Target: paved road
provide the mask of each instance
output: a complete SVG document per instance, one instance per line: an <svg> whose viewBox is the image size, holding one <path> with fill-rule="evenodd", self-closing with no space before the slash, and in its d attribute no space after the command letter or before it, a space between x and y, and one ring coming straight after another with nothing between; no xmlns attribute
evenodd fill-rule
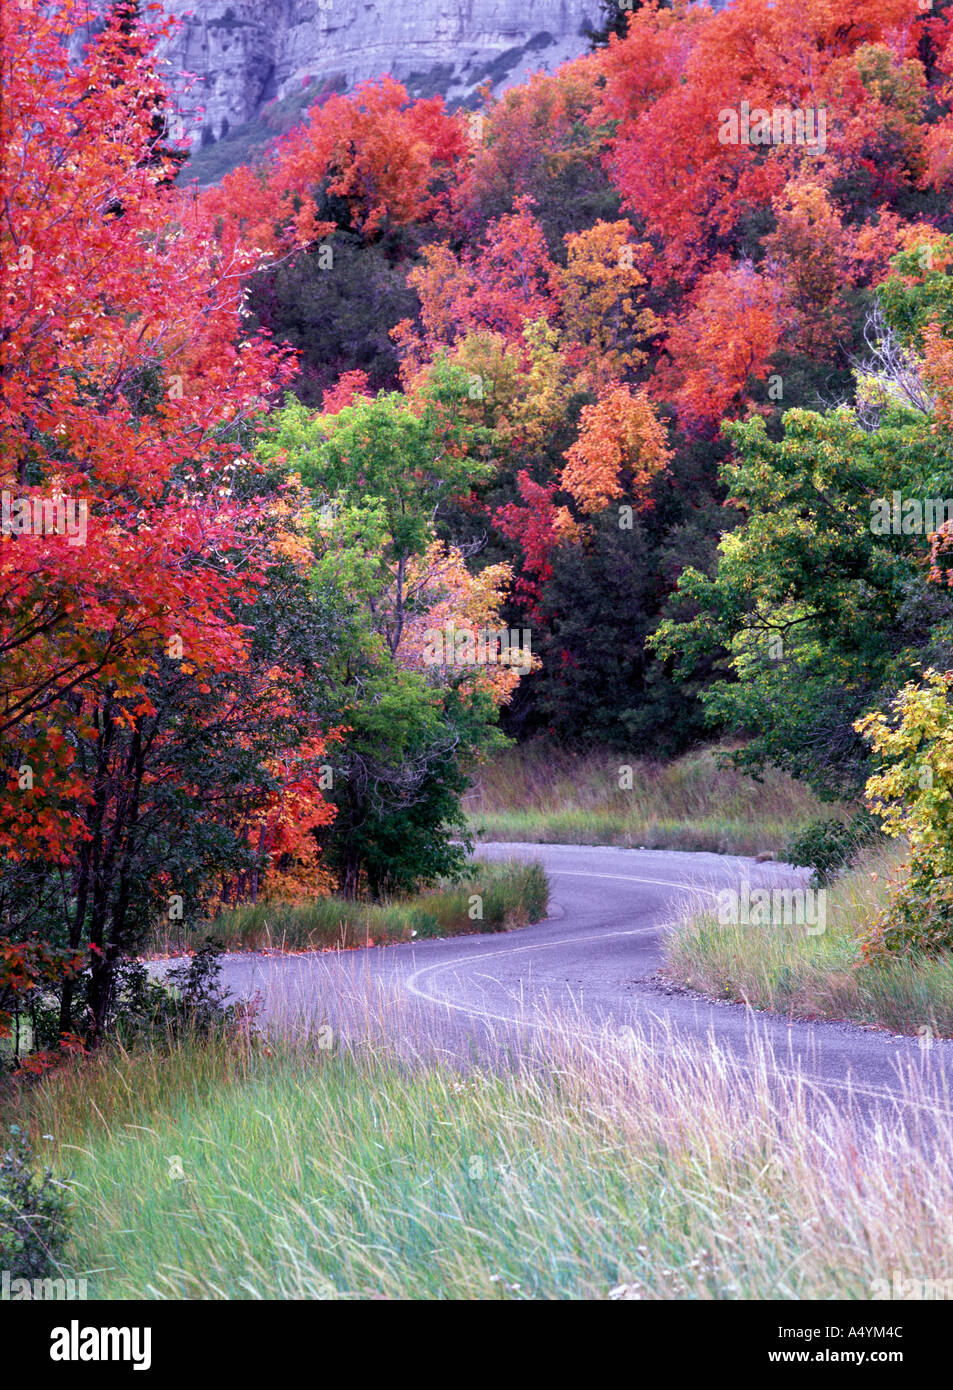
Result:
<svg viewBox="0 0 953 1390"><path fill-rule="evenodd" d="M661 933L692 901L725 887L794 885L805 881L801 870L710 854L559 845L495 844L479 846L481 857L539 859L551 878L550 916L545 922L501 935L479 935L346 952L286 956L230 955L225 960L225 980L235 996L262 995L265 1019L291 1018L295 1027L328 1028L346 1036L385 1035L412 1054L426 1048L445 1054L481 1056L513 1048L529 1037L544 1043L557 1010L561 1029L601 1036L633 1030L655 1050L668 1049L682 1040L707 1048L712 1040L748 1069L758 1049L767 1049L778 1076L801 1075L838 1107L851 1101L867 1112L901 1106L906 1114L953 1119L953 1043L924 1043L843 1024L797 1022L667 989L656 976L662 962ZM911 1099L911 1076L918 1099Z"/></svg>

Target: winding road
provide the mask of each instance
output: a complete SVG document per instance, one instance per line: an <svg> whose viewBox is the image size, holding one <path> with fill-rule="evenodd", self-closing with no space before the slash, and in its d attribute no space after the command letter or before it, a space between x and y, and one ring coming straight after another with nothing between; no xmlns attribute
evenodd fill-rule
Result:
<svg viewBox="0 0 953 1390"><path fill-rule="evenodd" d="M781 865L713 854L521 843L479 845L479 857L539 860L551 879L550 914L546 920L508 933L475 935L353 951L279 955L226 955L225 982L235 997L260 996L265 1022L282 1020L327 1036L384 1036L416 1056L426 1050L450 1057L482 1058L516 1047L530 1034L538 1041L553 1029L588 1030L594 1039L628 1031L654 1049L677 1047L679 1040L730 1052L742 1071L753 1065L758 1050L766 1051L778 1077L798 1077L838 1107L848 1103L870 1114L883 1108L928 1116L931 1125L953 1119L953 1042L931 1043L840 1023L794 1021L673 989L658 978L664 928L697 901L725 887L779 887L805 884L804 872Z"/></svg>

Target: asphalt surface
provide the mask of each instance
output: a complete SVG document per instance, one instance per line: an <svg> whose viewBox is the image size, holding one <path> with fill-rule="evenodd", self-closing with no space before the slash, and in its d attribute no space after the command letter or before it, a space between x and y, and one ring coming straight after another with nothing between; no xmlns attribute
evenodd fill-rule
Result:
<svg viewBox="0 0 953 1390"><path fill-rule="evenodd" d="M529 1038L545 1049L547 1034L589 1034L593 1040L630 1035L661 1054L680 1045L722 1049L744 1073L766 1052L771 1073L788 1081L797 1077L837 1108L847 1104L874 1115L886 1110L945 1126L953 1119L953 1043L900 1037L843 1023L796 1021L676 990L659 979L663 930L696 902L724 888L791 886L807 882L804 873L786 866L712 854L535 844L482 844L479 857L539 859L551 879L550 914L546 921L506 933L475 935L355 951L278 955L226 955L224 980L235 998L259 994L264 1023L283 1021L329 1039L384 1036L406 1053L484 1059L521 1049Z"/></svg>

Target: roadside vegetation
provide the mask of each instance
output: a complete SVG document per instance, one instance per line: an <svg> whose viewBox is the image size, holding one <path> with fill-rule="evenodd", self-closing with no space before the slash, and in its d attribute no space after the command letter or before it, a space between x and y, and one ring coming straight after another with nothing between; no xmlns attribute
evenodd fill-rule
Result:
<svg viewBox="0 0 953 1390"><path fill-rule="evenodd" d="M886 1124L860 1139L845 1102L810 1113L804 1089L786 1082L766 1056L746 1075L726 1055L626 1034L589 1049L572 1020L553 1020L541 1053L496 1073L408 1063L383 1050L328 1050L272 1039L268 1048L222 1035L197 1046L187 1038L148 1053L106 1048L84 1066L61 1069L19 1099L16 1120L29 1129L71 1195L73 1239L59 1267L89 1277L91 1297L145 1298L814 1299L872 1297L879 1279L953 1280L953 1153L949 1129L937 1134L928 1156L917 1132Z"/></svg>
<svg viewBox="0 0 953 1390"><path fill-rule="evenodd" d="M769 926L720 921L718 911L705 905L671 927L666 938L666 975L673 980L715 997L727 998L794 1017L844 1020L921 1037L927 1046L932 1038L953 1037L953 955L949 951L932 953L865 953L871 926L889 909L893 896L902 889L904 846L880 844L861 854L855 866L832 883L827 891L825 932L809 935L804 923L774 919Z"/></svg>
<svg viewBox="0 0 953 1390"><path fill-rule="evenodd" d="M185 925L161 919L154 932L153 953L164 954L195 949L210 935L230 951L281 951L341 949L406 941L419 938L502 931L540 920L547 913L548 881L541 865L512 862L475 863L456 882L445 882L433 891L376 903L329 896L295 904L280 901L241 905L218 913L208 924Z"/></svg>
<svg viewBox="0 0 953 1390"><path fill-rule="evenodd" d="M481 770L475 789L464 800L472 834L487 840L617 845L658 849L696 850L745 855L769 853L778 858L789 841L823 816L849 820L847 808L826 806L808 787L769 767L758 781L729 764L728 750L714 745L665 762L596 750L580 753L539 742L506 751Z"/></svg>

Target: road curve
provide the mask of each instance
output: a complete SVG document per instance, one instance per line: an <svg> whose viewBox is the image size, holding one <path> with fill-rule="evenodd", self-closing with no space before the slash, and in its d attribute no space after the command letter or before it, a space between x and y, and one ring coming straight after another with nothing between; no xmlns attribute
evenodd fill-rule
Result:
<svg viewBox="0 0 953 1390"><path fill-rule="evenodd" d="M545 921L509 933L467 936L356 951L277 955L226 955L224 980L236 998L260 994L265 1019L292 1018L297 1025L350 1036L382 1034L416 1054L424 1036L437 1052L475 1057L519 1045L519 1038L552 1030L554 1009L574 1029L591 1029L594 1036L630 1029L665 1049L684 1041L729 1051L742 1069L753 1063L756 1049L766 1050L779 1077L799 1076L836 1106L928 1112L930 1124L953 1119L953 1041L932 1044L841 1023L795 1021L665 988L659 980L662 930L695 901L724 887L790 885L805 881L803 872L781 865L713 854L521 843L479 845L479 857L540 860L551 879L550 914Z"/></svg>

